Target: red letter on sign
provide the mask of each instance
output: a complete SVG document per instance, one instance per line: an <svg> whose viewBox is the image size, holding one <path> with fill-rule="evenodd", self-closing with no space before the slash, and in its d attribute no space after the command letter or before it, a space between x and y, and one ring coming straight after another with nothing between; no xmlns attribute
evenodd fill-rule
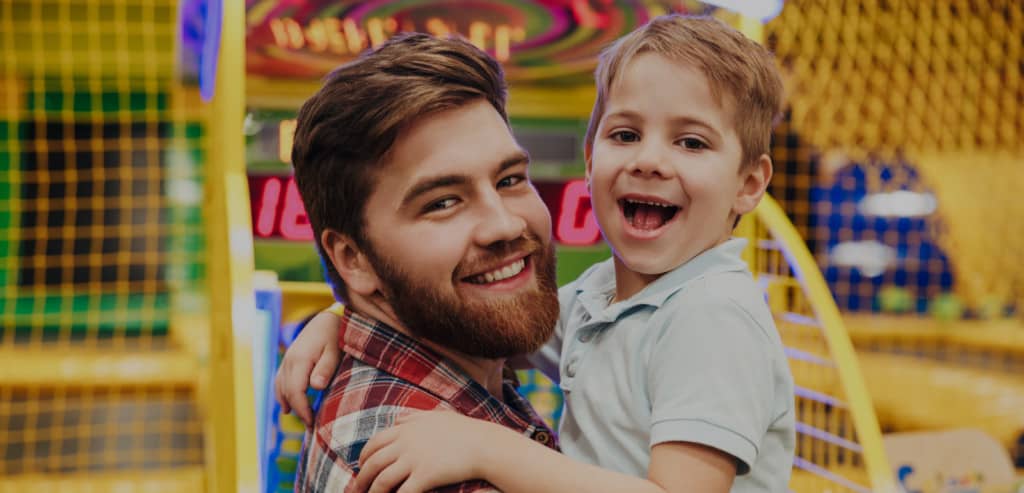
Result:
<svg viewBox="0 0 1024 493"><path fill-rule="evenodd" d="M256 234L261 237L270 237L273 233L274 225L280 200L281 190L281 183L279 179L275 177L271 177L266 180L263 185L262 190L258 197L259 202L256 220Z"/></svg>
<svg viewBox="0 0 1024 493"><path fill-rule="evenodd" d="M589 205L589 192L583 180L575 180L567 183L563 190L560 212L556 225L556 230L559 241L567 245L590 245L595 243L599 240L600 231L592 210L588 207L584 215L582 225L577 224L580 208L584 201Z"/></svg>
<svg viewBox="0 0 1024 493"><path fill-rule="evenodd" d="M281 234L285 239L292 240L313 240L313 233L299 193L294 178L289 178L286 185L285 202L283 211L281 217L280 228Z"/></svg>

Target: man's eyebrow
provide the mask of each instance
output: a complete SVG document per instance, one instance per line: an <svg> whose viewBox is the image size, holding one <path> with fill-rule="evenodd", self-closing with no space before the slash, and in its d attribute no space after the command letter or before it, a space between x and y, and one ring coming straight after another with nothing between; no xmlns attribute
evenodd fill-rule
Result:
<svg viewBox="0 0 1024 493"><path fill-rule="evenodd" d="M425 194L435 189L453 186L463 185L470 182L470 177L462 174L448 174L437 176L424 178L415 184L402 198L401 205L405 206L420 196ZM497 173L499 174L510 168L520 165L529 163L529 156L527 152L523 150L519 150L502 160L498 166Z"/></svg>
<svg viewBox="0 0 1024 493"><path fill-rule="evenodd" d="M497 172L499 174L514 166L525 164L529 164L530 160L529 154L524 150L519 150L502 161L499 166Z"/></svg>
<svg viewBox="0 0 1024 493"><path fill-rule="evenodd" d="M450 174L426 178L416 183L404 196L401 202L403 207L410 203L420 196L429 192L435 189L465 184L469 182L469 178L465 175L460 175Z"/></svg>

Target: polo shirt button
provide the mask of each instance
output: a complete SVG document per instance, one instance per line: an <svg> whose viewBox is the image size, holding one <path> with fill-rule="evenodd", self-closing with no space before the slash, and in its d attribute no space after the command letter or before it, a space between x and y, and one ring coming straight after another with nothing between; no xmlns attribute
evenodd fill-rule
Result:
<svg viewBox="0 0 1024 493"><path fill-rule="evenodd" d="M538 430L533 434L533 439L538 442L545 445L549 445L551 442L551 435L546 431L542 430Z"/></svg>
<svg viewBox="0 0 1024 493"><path fill-rule="evenodd" d="M569 362L566 368L566 372L567 376L571 378L575 376L578 363L578 359L574 357Z"/></svg>

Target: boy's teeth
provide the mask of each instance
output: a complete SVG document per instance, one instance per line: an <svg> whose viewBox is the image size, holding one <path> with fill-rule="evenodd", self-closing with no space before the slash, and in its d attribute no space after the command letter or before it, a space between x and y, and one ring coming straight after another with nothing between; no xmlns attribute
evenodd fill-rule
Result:
<svg viewBox="0 0 1024 493"><path fill-rule="evenodd" d="M646 205L662 207L674 207L673 205L648 201L628 200L631 202L635 204L639 204Z"/></svg>
<svg viewBox="0 0 1024 493"><path fill-rule="evenodd" d="M518 275L525 267L525 259L522 259L500 269L479 275L472 278L473 282L481 284L497 282Z"/></svg>

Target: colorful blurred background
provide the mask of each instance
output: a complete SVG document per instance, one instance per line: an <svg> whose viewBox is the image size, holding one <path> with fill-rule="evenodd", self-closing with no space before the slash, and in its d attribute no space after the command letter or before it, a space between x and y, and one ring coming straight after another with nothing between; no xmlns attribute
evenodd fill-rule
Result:
<svg viewBox="0 0 1024 493"><path fill-rule="evenodd" d="M0 491L290 491L304 426L273 403L269 384L281 353L308 318L331 302L288 162L295 111L330 69L403 30L463 36L501 60L509 80L512 129L533 158L532 176L553 217L560 284L609 254L590 211L583 175L582 137L594 96L591 75L600 49L654 16L670 12L715 15L773 50L788 85L786 111L774 134L772 195L736 231L752 240L746 254L777 320L797 384L798 440L791 490L795 492L1021 492L1024 463L1024 270L1024 201L1024 7L1019 0L676 1L662 0L0 0ZM561 415L559 389L536 372L522 372L522 390L553 425Z"/></svg>

